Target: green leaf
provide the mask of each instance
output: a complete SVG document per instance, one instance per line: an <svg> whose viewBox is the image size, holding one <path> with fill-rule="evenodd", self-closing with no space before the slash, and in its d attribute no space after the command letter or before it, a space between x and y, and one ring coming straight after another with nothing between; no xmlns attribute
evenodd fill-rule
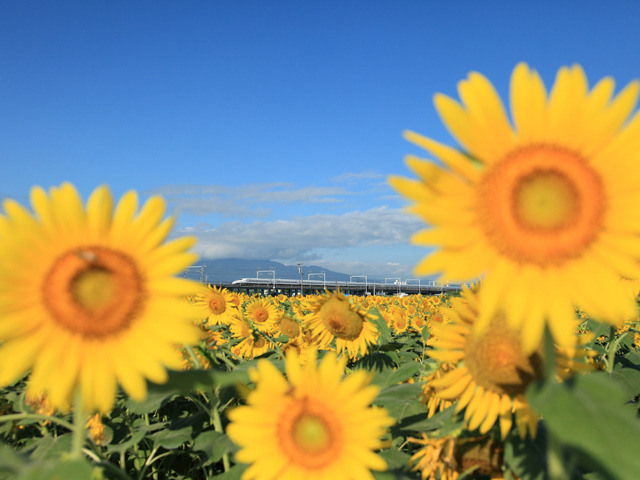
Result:
<svg viewBox="0 0 640 480"><path fill-rule="evenodd" d="M68 433L58 437L48 436L36 439L30 446L30 459L35 460L59 459L64 454L68 453L71 448L71 442L72 436Z"/></svg>
<svg viewBox="0 0 640 480"><path fill-rule="evenodd" d="M191 425L186 427L174 430L167 428L148 436L153 440L155 444L170 449L174 449L191 439L192 433L192 429Z"/></svg>
<svg viewBox="0 0 640 480"><path fill-rule="evenodd" d="M405 417L396 427L397 432L429 432L437 430L440 432L439 435L445 435L453 431L463 428L463 419L462 415L456 416L455 411L456 405L452 405L446 409L434 414L430 419L427 411L413 416Z"/></svg>
<svg viewBox="0 0 640 480"><path fill-rule="evenodd" d="M176 396L174 393L169 393L163 390L150 390L145 400L141 402L137 402L131 398L128 398L125 403L126 408L133 414L137 415L141 415L157 411L158 410Z"/></svg>
<svg viewBox="0 0 640 480"><path fill-rule="evenodd" d="M20 470L20 469L26 461L26 457L24 457L17 452L13 449L3 444L0 444L0 477L7 473L12 473L14 474Z"/></svg>
<svg viewBox="0 0 640 480"><path fill-rule="evenodd" d="M388 368L376 374L372 382L372 383L384 388L406 381L415 375L420 371L420 365L416 362L410 362L400 365L397 369Z"/></svg>
<svg viewBox="0 0 640 480"><path fill-rule="evenodd" d="M387 464L388 470L401 471L409 471L409 463L411 455L394 449L392 450L384 450L378 453L380 457L384 459Z"/></svg>
<svg viewBox="0 0 640 480"><path fill-rule="evenodd" d="M227 471L221 474L213 476L216 480L240 480L243 474L249 465L245 464L236 464Z"/></svg>
<svg viewBox="0 0 640 480"><path fill-rule="evenodd" d="M544 433L541 427L535 440L531 439L528 435L524 440L520 438L517 432L514 429L505 440L504 451L504 463L520 478L525 478L528 480L544 480L547 478L546 465L546 452L547 448Z"/></svg>
<svg viewBox="0 0 640 480"><path fill-rule="evenodd" d="M35 464L25 469L16 477L16 480L57 480L80 479L86 479L99 478L100 473L99 469L95 469L91 463L84 459L79 459L75 460L62 460L48 461Z"/></svg>
<svg viewBox="0 0 640 480"><path fill-rule="evenodd" d="M623 388L626 393L626 397L628 400L632 400L640 394L640 370L633 368L627 368L620 364L622 363L617 363L614 368L614 370L611 375L612 379L618 383Z"/></svg>
<svg viewBox="0 0 640 480"><path fill-rule="evenodd" d="M423 341L424 339L425 345L428 340L429 340L430 334L428 327L425 325L422 329L421 334Z"/></svg>
<svg viewBox="0 0 640 480"><path fill-rule="evenodd" d="M374 402L374 404L386 408L389 414L398 422L406 417L418 414L424 412L424 407L419 399L420 390L420 386L416 384L407 384L392 385L382 390Z"/></svg>
<svg viewBox="0 0 640 480"><path fill-rule="evenodd" d="M216 462L222 459L223 455L237 451L238 448L225 433L210 430L203 432L197 436L194 442L193 449L195 451L203 451L207 456L210 462Z"/></svg>
<svg viewBox="0 0 640 480"><path fill-rule="evenodd" d="M640 394L640 356L637 352L630 351L621 357L617 357L613 372L612 373L612 378L624 388L627 394L627 399L632 400Z"/></svg>
<svg viewBox="0 0 640 480"><path fill-rule="evenodd" d="M532 388L528 393L528 399L533 408L542 415L549 432L586 464L608 477L622 480L626 479L635 480L640 469L640 455L638 455L637 442L640 437L640 421L635 414L635 408L625 405L627 395L622 387L615 382L604 372L579 376L562 384L543 384L541 388Z"/></svg>
<svg viewBox="0 0 640 480"><path fill-rule="evenodd" d="M168 371L168 381L162 384L149 383L148 387L149 393L160 393L171 394L187 393L195 391L210 389L216 385L216 375L224 373L213 370L208 370L192 369L194 370L176 371Z"/></svg>
<svg viewBox="0 0 640 480"><path fill-rule="evenodd" d="M354 368L360 368L371 371L386 371L394 368L398 365L391 355L395 352L389 352L385 353L379 352L371 352L361 358L354 364Z"/></svg>
<svg viewBox="0 0 640 480"><path fill-rule="evenodd" d="M370 309L368 313L373 315L376 317L371 320L376 326L379 333L380 334L378 343L384 344L387 343L391 343L392 339L390 330L387 324L379 310L375 308Z"/></svg>
<svg viewBox="0 0 640 480"><path fill-rule="evenodd" d="M120 453L128 450L138 444L145 436L147 432L145 429L139 429L134 432L129 440L115 445L108 445L107 448L108 453Z"/></svg>

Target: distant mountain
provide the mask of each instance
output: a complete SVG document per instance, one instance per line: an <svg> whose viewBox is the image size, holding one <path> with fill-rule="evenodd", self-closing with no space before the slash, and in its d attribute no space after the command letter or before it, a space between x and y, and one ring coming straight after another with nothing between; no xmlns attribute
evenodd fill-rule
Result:
<svg viewBox="0 0 640 480"><path fill-rule="evenodd" d="M211 259L201 258L198 263L185 271L185 276L197 280L202 280L211 284L228 283L243 278L271 278L274 274L276 279L300 279L300 273L297 265L285 265L281 263L268 260L222 259ZM320 273L324 273L326 282L339 281L350 281L350 275L329 270L323 267L303 264L303 275L305 280L311 275L310 279L322 280Z"/></svg>

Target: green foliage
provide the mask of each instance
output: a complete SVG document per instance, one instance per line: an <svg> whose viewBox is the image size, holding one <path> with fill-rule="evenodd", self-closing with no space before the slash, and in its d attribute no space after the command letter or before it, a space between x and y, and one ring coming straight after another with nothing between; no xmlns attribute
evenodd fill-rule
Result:
<svg viewBox="0 0 640 480"><path fill-rule="evenodd" d="M637 453L637 441L640 437L640 424L635 407L626 404L628 396L623 387L605 373L594 373L576 377L564 383L550 382L531 390L528 397L530 403L543 417L550 434L562 444L562 457L567 456L569 463L584 464L586 468L596 470L607 478L618 479L635 479L640 471L640 457Z"/></svg>

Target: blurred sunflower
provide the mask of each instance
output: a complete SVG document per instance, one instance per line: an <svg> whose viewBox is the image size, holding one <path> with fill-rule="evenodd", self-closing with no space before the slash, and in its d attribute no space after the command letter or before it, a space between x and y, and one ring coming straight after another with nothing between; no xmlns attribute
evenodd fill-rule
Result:
<svg viewBox="0 0 640 480"><path fill-rule="evenodd" d="M455 438L447 436L440 438L430 438L424 433L422 433L422 438L408 438L408 442L423 445L411 458L409 463L413 465L412 471L420 470L422 480L457 480L459 474L456 470L457 464L454 455Z"/></svg>
<svg viewBox="0 0 640 480"><path fill-rule="evenodd" d="M407 310L401 308L392 308L391 313L392 317L391 318L392 326L396 334L400 334L406 332L409 324L409 315Z"/></svg>
<svg viewBox="0 0 640 480"><path fill-rule="evenodd" d="M308 300L307 306L310 311L306 318L308 327L311 331L312 336L316 338L320 348L327 348L335 338L337 352L347 351L352 358L360 353L364 355L368 350L368 345L376 342L379 334L378 330L368 318L367 314L350 303L339 289L334 292L316 296Z"/></svg>
<svg viewBox="0 0 640 480"><path fill-rule="evenodd" d="M237 308L233 301L233 297L228 289L215 286L207 285L196 296L194 300L194 305L200 308L203 314L207 317L207 321L209 325L227 324L233 316L237 313Z"/></svg>
<svg viewBox="0 0 640 480"><path fill-rule="evenodd" d="M449 407L453 404L452 400L443 399L437 395L437 390L433 385L433 381L441 378L448 372L454 369L455 365L451 363L444 362L439 364L432 372L422 378L420 400L425 406L429 418L436 413Z"/></svg>
<svg viewBox="0 0 640 480"><path fill-rule="evenodd" d="M462 104L438 93L433 101L444 123L463 148L462 152L410 131L405 137L430 152L446 165L444 169L434 163L409 156L406 161L419 177L418 181L393 176L389 181L397 190L417 203L411 210L433 227L414 235L413 243L440 247L417 265L415 274L426 275L438 273L446 280L466 280L484 277L480 315L475 328L479 331L486 329L498 308L505 308L509 324L514 328L523 325L521 331L524 351L531 353L539 346L546 322L557 342L568 347L572 343L575 325L574 303L614 325L636 316L636 304L619 286L619 278L640 279L640 210L628 208L640 202L640 116L630 117L636 106L640 83L634 80L614 98L614 80L607 76L590 90L581 66L561 67L549 96L539 74L521 62L512 73L510 91L512 128L501 100L488 79L475 72L457 86Z"/></svg>
<svg viewBox="0 0 640 480"><path fill-rule="evenodd" d="M197 292L199 284L173 276L195 261L196 256L187 250L195 243L193 237L183 237L163 244L173 223L173 218L162 220L166 203L159 197L150 198L138 214L138 197L134 191L126 192L113 212L113 198L106 186L95 188L84 207L76 189L69 182L50 189L49 194L37 186L30 191L34 215L13 200L4 201L5 216L0 216L0 336L3 340L0 350L0 385L10 384L31 370L28 388L35 396L45 392L54 407L66 411L77 394L81 395L83 409L108 412L114 403L118 383L136 402L146 398L146 379L162 384L167 378L166 368L181 369L181 355L173 344L195 344L199 338L199 330L194 323L198 313L183 297Z"/></svg>
<svg viewBox="0 0 640 480"><path fill-rule="evenodd" d="M457 401L456 412L465 409L464 418L469 430L479 429L480 434L486 434L499 419L500 431L504 439L512 427L514 412L519 433L524 438L527 428L534 437L539 418L529 407L524 397L527 388L533 381L542 378L543 361L540 353L526 354L522 348L520 332L509 326L502 313L497 313L483 333L473 333L472 328L477 319L479 308L477 294L464 288L461 298L451 299L454 306L449 315L450 322L434 328L434 336L426 343L435 348L429 352L429 356L442 363L450 364L440 378L431 380L429 386L436 390L435 395L444 400Z"/></svg>
<svg viewBox="0 0 640 480"><path fill-rule="evenodd" d="M423 432L421 438L408 438L409 442L424 446L412 456L410 462L413 466L413 470L420 470L422 480L455 480L461 477L466 473L473 471L473 478L489 478L493 480L502 480L506 478L518 479L513 472L509 470L509 477L505 476L503 461L504 444L487 437L459 437L445 436L441 438L430 438Z"/></svg>
<svg viewBox="0 0 640 480"><path fill-rule="evenodd" d="M365 480L374 478L369 470L386 470L386 462L372 451L381 448L381 438L393 421L384 409L369 406L379 392L379 387L369 385L370 376L362 370L353 373L342 379L346 358L337 359L335 353L327 353L317 366L315 350L306 365L301 366L295 354L287 355L285 366L287 380L268 360L260 360L252 375L257 387L248 397L248 405L236 408L229 412L230 423L227 428L227 434L240 448L236 455L237 461L251 464L243 476L244 480L275 480L324 479L343 480L352 479Z"/></svg>
<svg viewBox="0 0 640 480"><path fill-rule="evenodd" d="M286 336L291 340L301 335L302 331L299 324L295 319L288 315L283 315L278 318L277 323L277 329L279 333Z"/></svg>

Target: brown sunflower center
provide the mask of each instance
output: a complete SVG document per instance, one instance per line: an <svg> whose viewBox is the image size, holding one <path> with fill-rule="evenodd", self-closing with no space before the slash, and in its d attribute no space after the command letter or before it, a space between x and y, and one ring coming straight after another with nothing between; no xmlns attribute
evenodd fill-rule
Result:
<svg viewBox="0 0 640 480"><path fill-rule="evenodd" d="M519 333L507 326L503 315L494 319L488 329L479 336L469 335L464 348L465 364L476 383L488 390L498 393L513 396L524 393L533 380L541 377L542 367L541 356L537 353L527 356L522 353Z"/></svg>
<svg viewBox="0 0 640 480"><path fill-rule="evenodd" d="M320 310L320 314L323 324L330 333L343 340L354 340L358 338L364 326L364 321L361 315L352 310L348 302L335 298L331 298L323 304Z"/></svg>
<svg viewBox="0 0 640 480"><path fill-rule="evenodd" d="M283 414L277 427L277 437L282 450L291 462L309 469L321 468L334 461L343 447L343 436L341 426L324 404L311 399L304 398L293 402L291 406Z"/></svg>
<svg viewBox="0 0 640 480"><path fill-rule="evenodd" d="M264 309L260 308L261 309L256 309L253 314L253 317L254 321L261 323L266 322L269 316L268 312Z"/></svg>
<svg viewBox="0 0 640 480"><path fill-rule="evenodd" d="M91 246L66 252L57 259L45 278L43 289L44 302L55 321L61 326L71 332L80 334L88 338L101 338L113 335L125 330L130 326L143 306L146 298L143 282L132 259L120 252L105 247Z"/></svg>
<svg viewBox="0 0 640 480"><path fill-rule="evenodd" d="M297 322L291 318L286 316L282 316L280 320L279 325L281 333L285 335L289 338L294 338L298 336L300 332L300 328Z"/></svg>
<svg viewBox="0 0 640 480"><path fill-rule="evenodd" d="M572 258L579 257L584 249L594 240L601 229L606 203L606 197L600 176L578 153L552 145L538 144L516 150L489 170L478 189L478 221L492 244L497 250L516 261L535 263L541 265L560 264Z"/></svg>
<svg viewBox="0 0 640 480"><path fill-rule="evenodd" d="M262 337L258 337L258 338L254 340L253 347L257 349L263 348L266 344L266 340Z"/></svg>
<svg viewBox="0 0 640 480"><path fill-rule="evenodd" d="M226 308L226 302L223 296L214 292L211 297L209 301L209 308L212 314L219 315L225 312Z"/></svg>

